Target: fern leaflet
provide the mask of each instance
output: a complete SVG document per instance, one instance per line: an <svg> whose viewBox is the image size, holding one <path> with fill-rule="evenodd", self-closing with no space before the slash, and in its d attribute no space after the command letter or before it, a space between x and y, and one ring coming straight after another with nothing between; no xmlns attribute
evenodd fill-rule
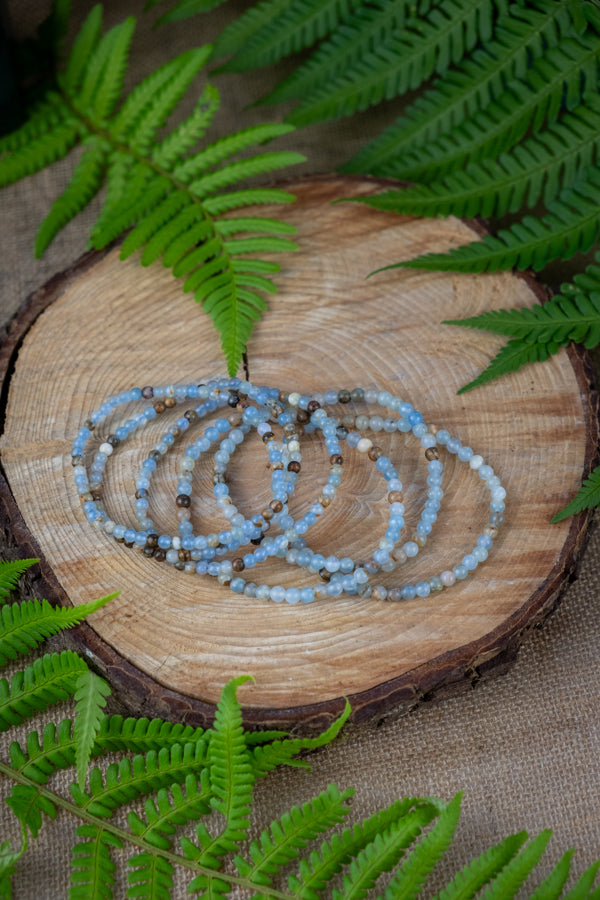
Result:
<svg viewBox="0 0 600 900"><path fill-rule="evenodd" d="M569 873L571 860L573 855L573 850L570 850L565 853L556 866L544 881L532 894L530 900L559 900L560 896Z"/></svg>
<svg viewBox="0 0 600 900"><path fill-rule="evenodd" d="M486 851L462 869L456 876L433 900L469 900L486 884L496 877L501 870L513 859L526 840L528 835L524 832L510 836L498 844Z"/></svg>
<svg viewBox="0 0 600 900"><path fill-rule="evenodd" d="M584 510L600 505L600 466L594 469L584 481L577 494L570 503L552 518L551 522L556 523L561 521Z"/></svg>
<svg viewBox="0 0 600 900"><path fill-rule="evenodd" d="M11 561L0 561L0 601L5 600L15 588L21 575L29 568L38 562L38 559L19 559Z"/></svg>
<svg viewBox="0 0 600 900"><path fill-rule="evenodd" d="M509 341L507 345L502 348L483 372L472 381L461 388L457 393L461 394L480 386L501 376L519 370L524 364L545 361L559 350L561 346L566 346L569 341L544 343L538 342L534 343L515 339Z"/></svg>
<svg viewBox="0 0 600 900"><path fill-rule="evenodd" d="M10 683L4 678L0 680L0 731L6 731L13 725L22 722L38 711L45 709L50 705L66 699L74 693L76 679L81 672L87 669L85 662L73 652L66 650L60 653L46 654L41 658L36 660L22 671L15 673Z"/></svg>
<svg viewBox="0 0 600 900"><path fill-rule="evenodd" d="M76 763L79 787L83 790L86 778L87 770L102 717L102 710L106 705L106 699L110 694L110 687L105 681L93 672L87 669L77 677L75 689L76 710L75 710L74 737L76 748Z"/></svg>
<svg viewBox="0 0 600 900"><path fill-rule="evenodd" d="M71 861L71 886L68 900L104 900L108 897L112 897L112 888L114 884L114 874L116 867L111 857L110 847L120 848L123 844L115 836L95 825L82 825L77 828L77 835L87 839L74 846Z"/></svg>

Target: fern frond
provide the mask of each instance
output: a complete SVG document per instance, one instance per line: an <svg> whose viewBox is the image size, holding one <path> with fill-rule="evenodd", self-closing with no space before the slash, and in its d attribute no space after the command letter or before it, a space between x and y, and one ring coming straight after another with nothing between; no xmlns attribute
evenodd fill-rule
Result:
<svg viewBox="0 0 600 900"><path fill-rule="evenodd" d="M35 257L40 258L59 231L88 205L101 188L104 177L104 167L108 157L108 149L102 140L92 139L87 142L87 149L76 166L66 190L53 204L49 214L43 221L38 230L35 243Z"/></svg>
<svg viewBox="0 0 600 900"><path fill-rule="evenodd" d="M97 249L102 249L122 234L122 232L143 217L166 197L169 191L169 185L167 180L163 178L152 179L150 172L146 166L139 165L135 167L131 182L126 186L122 197L114 201L110 207L106 206L91 232L90 237L90 244Z"/></svg>
<svg viewBox="0 0 600 900"><path fill-rule="evenodd" d="M392 824L384 831L376 835L373 841L369 844L351 861L349 871L343 878L343 890L334 888L332 892L332 900L357 900L365 896L366 892L374 886L380 876L393 868L409 846L414 842L424 828L439 811L419 806L397 822Z"/></svg>
<svg viewBox="0 0 600 900"><path fill-rule="evenodd" d="M486 0L444 0L426 16L414 21L414 29L405 28L400 36L385 40L371 53L364 54L356 65L346 70L344 74L309 95L289 115L288 120L296 125L306 125L315 121L346 116L418 87L435 72L442 75L452 63L458 63L466 51L473 49L478 40L489 38L492 26L492 4Z"/></svg>
<svg viewBox="0 0 600 900"><path fill-rule="evenodd" d="M486 329L495 333L517 338L522 341L543 343L575 341L590 349L600 344L600 293L594 292L589 294L575 293L571 296L556 295L548 303L527 308L491 311L482 315L458 320L447 320L444 324L460 325L469 327Z"/></svg>
<svg viewBox="0 0 600 900"><path fill-rule="evenodd" d="M593 169L588 169L586 178L573 187L564 191L560 200L548 204L549 213L541 219L528 216L507 230L500 230L497 237L486 235L482 240L451 250L446 254L428 254L396 265L403 267L420 269L468 272L490 272L514 268L539 270L552 260L572 258L577 252L587 252L596 241L600 227L600 175Z"/></svg>
<svg viewBox="0 0 600 900"><path fill-rule="evenodd" d="M355 794L351 788L340 793L336 785L330 785L327 789L301 807L294 806L280 819L271 823L268 829L263 831L258 840L252 842L248 851L252 863L237 855L234 861L240 875L253 884L269 885L272 880L271 876L277 873L284 865L297 858L301 849L310 841L345 819L351 809L346 802Z"/></svg>
<svg viewBox="0 0 600 900"><path fill-rule="evenodd" d="M60 123L68 113L63 99L57 91L49 90L42 100L38 101L30 110L28 119L17 129L0 137L0 155L20 150L47 133L52 131L54 127Z"/></svg>
<svg viewBox="0 0 600 900"><path fill-rule="evenodd" d="M565 507L550 520L553 524L561 521L586 509L592 508L600 504L600 466L594 469L584 481L576 496L571 500L569 504Z"/></svg>
<svg viewBox="0 0 600 900"><path fill-rule="evenodd" d="M200 779L194 774L186 775L184 787L177 783L170 786L168 790L163 788L158 791L155 799L147 798L144 809L145 819L141 818L136 812L129 812L128 823L133 834L146 840L155 847L165 850L171 848L171 838L177 831L178 827L188 822L197 820L211 811L210 799L212 794L207 769L200 772ZM200 780L201 788L197 787Z"/></svg>
<svg viewBox="0 0 600 900"><path fill-rule="evenodd" d="M343 711L337 719L320 735L310 738L287 738L272 741L265 745L259 745L252 748L252 766L254 772L258 778L282 764L299 764L293 759L300 752L316 749L329 743L334 740L347 720L351 712L350 703L346 701Z"/></svg>
<svg viewBox="0 0 600 900"><path fill-rule="evenodd" d="M11 764L15 770L38 784L43 785L56 770L68 768L75 764L75 743L72 733L72 724L69 718L61 721L57 728L55 724L51 722L46 724L43 730L41 742L38 732L34 730L27 735L26 750L16 741L11 742L9 750Z"/></svg>
<svg viewBox="0 0 600 900"><path fill-rule="evenodd" d="M183 158L190 149L203 135L210 125L219 105L219 92L209 83L204 89L191 115L186 119L156 146L152 153L152 157L156 164L163 168L170 168Z"/></svg>
<svg viewBox="0 0 600 900"><path fill-rule="evenodd" d="M396 168L402 169L404 157L419 148L427 149L435 140L468 122L475 114L489 109L514 79L536 83L535 72L540 56L558 47L558 59L569 60L563 45L589 50L588 44L579 45L573 38L572 0L560 0L550 5L540 2L525 6L512 5L508 14L499 18L492 40L463 60L460 67L449 71L409 106L402 117L390 126L342 167L342 171L384 174Z"/></svg>
<svg viewBox="0 0 600 900"><path fill-rule="evenodd" d="M111 857L110 847L121 849L122 843L117 837L95 825L88 824L77 827L76 835L86 839L73 847L71 862L71 883L69 900L109 900L113 897L114 875L116 867Z"/></svg>
<svg viewBox="0 0 600 900"><path fill-rule="evenodd" d="M452 171L457 171L470 161L496 155L516 144L529 130L536 134L542 126L555 122L564 108L571 110L597 90L600 55L600 40L585 36L577 40L566 38L556 47L549 49L543 57L537 59L522 79L511 81L499 97L457 124L449 131L414 149L394 150L380 163L369 165L369 172L411 180L435 180ZM390 134L390 149L395 143L394 137ZM346 168L355 172L355 166Z"/></svg>
<svg viewBox="0 0 600 900"><path fill-rule="evenodd" d="M114 27L103 36L85 64L81 85L76 98L76 104L79 109L93 118L103 121L111 114L120 95L127 58L135 24L135 19L130 17L122 23Z"/></svg>
<svg viewBox="0 0 600 900"><path fill-rule="evenodd" d="M411 0L377 0L372 6L358 6L349 21L339 25L331 33L328 39L322 42L305 63L300 66L276 86L272 92L260 100L259 104L278 103L304 97L330 80L344 73L349 66L355 65L364 53L373 51L387 34L396 33L405 26L407 15L415 8Z"/></svg>
<svg viewBox="0 0 600 900"><path fill-rule="evenodd" d="M417 897L424 882L452 841L458 822L460 811L461 794L457 794L440 814L431 831L426 835L422 839L406 859L400 869L393 877L386 888L384 895L384 900L413 900Z"/></svg>
<svg viewBox="0 0 600 900"><path fill-rule="evenodd" d="M592 892L593 885L600 867L600 862L598 859L587 868L570 891L565 895L564 900L584 900L591 894L590 900L595 900L599 889L597 888Z"/></svg>
<svg viewBox="0 0 600 900"><path fill-rule="evenodd" d="M586 167L596 163L600 146L600 104L592 101L591 105L578 107L573 114L566 114L560 122L494 159L471 164L462 171L447 176L444 180L426 185L416 185L403 190L394 190L371 197L355 198L360 202L377 208L414 216L444 216L452 214L459 217L490 216L501 216L509 212L517 212L524 207L533 207L542 197L547 204L557 196L562 187L570 187Z"/></svg>
<svg viewBox="0 0 600 900"><path fill-rule="evenodd" d="M47 654L36 660L22 671L15 673L10 683L4 678L0 680L0 731L8 730L12 725L19 724L39 711L45 709L50 705L66 699L73 694L77 677L83 671L88 669L85 662L73 652L66 650L59 653Z"/></svg>
<svg viewBox="0 0 600 900"><path fill-rule="evenodd" d="M423 808L426 812L425 816L430 821L444 808L437 802L411 798L406 798L391 805L365 820L332 836L330 840L322 843L319 851L313 851L307 859L300 859L298 873L289 877L288 886L295 900L317 900L328 883L365 848L373 843L377 835L386 832L389 827L404 820L416 808Z"/></svg>
<svg viewBox="0 0 600 900"><path fill-rule="evenodd" d="M53 607L45 600L24 601L2 607L0 611L0 665L4 665L9 660L16 659L19 654L26 654L47 638L77 624L118 595L113 594L76 607ZM20 567L16 566L10 576L11 581L18 577ZM3 580L0 566L0 578L3 584L11 583ZM34 561L24 560L17 562L30 564ZM28 567L21 565L20 572ZM5 565L14 566L10 563Z"/></svg>
<svg viewBox="0 0 600 900"><path fill-rule="evenodd" d="M293 130L292 126L276 123L267 123L261 125L253 126L225 137L218 140L202 151L190 157L174 169L173 174L176 179L189 183L208 170L225 161L228 157L241 152L254 144L270 141ZM249 177L242 174L240 178Z"/></svg>
<svg viewBox="0 0 600 900"><path fill-rule="evenodd" d="M65 156L75 145L80 135L78 124L72 118L68 118L66 112L59 121L30 141L21 145L9 155L0 159L0 187L4 187L38 171Z"/></svg>
<svg viewBox="0 0 600 900"><path fill-rule="evenodd" d="M127 879L130 886L127 893L128 897L152 898L152 900L171 900L172 895L174 867L170 860L156 854L143 852L130 858L128 862L132 869L128 874Z"/></svg>
<svg viewBox="0 0 600 900"><path fill-rule="evenodd" d="M457 393L461 394L501 376L518 370L527 363L542 362L546 360L569 342L559 343L554 342L546 343L533 343L514 339L509 341L498 353L484 371L472 381L460 388Z"/></svg>
<svg viewBox="0 0 600 900"><path fill-rule="evenodd" d="M295 196L286 191L274 188L256 188L223 193L215 197L209 197L203 203L204 209L212 216L217 216L229 211L246 206L275 203L289 203L294 201Z"/></svg>
<svg viewBox="0 0 600 900"><path fill-rule="evenodd" d="M76 37L63 74L60 78L61 83L67 91L74 91L79 87L91 57L96 50L101 38L103 8L101 4L97 4L92 9Z"/></svg>
<svg viewBox="0 0 600 900"><path fill-rule="evenodd" d="M433 900L471 900L483 886L492 880L515 856L528 837L525 831L510 836L498 844L490 848L478 857L467 864L455 877Z"/></svg>
<svg viewBox="0 0 600 900"><path fill-rule="evenodd" d="M144 717L138 718L114 715L103 717L96 739L96 744L103 752L125 750L140 754L177 744L195 744L205 752L208 739L206 731L201 728L167 721L157 718L150 720Z"/></svg>
<svg viewBox="0 0 600 900"><path fill-rule="evenodd" d="M360 6L363 0L292 0L279 14L267 21L237 53L232 59L222 66L220 71L244 71L248 69L273 63L290 54L301 50L312 45L325 36L341 22L350 20L355 9Z"/></svg>
<svg viewBox="0 0 600 900"><path fill-rule="evenodd" d="M544 830L534 838L503 868L486 889L482 895L482 900L498 900L502 898L514 896L538 863L552 834L550 830Z"/></svg>
<svg viewBox="0 0 600 900"><path fill-rule="evenodd" d="M182 209L190 204L188 197L181 191L166 192L164 199L156 204L154 208L145 216L127 236L123 242L120 253L121 259L126 259L134 252L139 249L153 237L160 233L165 225L170 233L170 222Z"/></svg>
<svg viewBox="0 0 600 900"><path fill-rule="evenodd" d="M559 900L565 883L569 875L571 861L574 850L568 850L561 858L553 870L536 890L530 896L529 900Z"/></svg>
<svg viewBox="0 0 600 900"><path fill-rule="evenodd" d="M39 562L39 559L30 558L10 561L4 560L0 561L0 600L5 600L16 587L20 576L29 568Z"/></svg>
<svg viewBox="0 0 600 900"><path fill-rule="evenodd" d="M262 28L288 9L290 0L260 0L262 1L252 6L226 26L215 41L213 52L214 58L219 58L237 53L239 49L245 47Z"/></svg>
<svg viewBox="0 0 600 900"><path fill-rule="evenodd" d="M304 156L294 151L265 152L258 156L247 158L233 163L194 181L189 184L189 190L196 197L203 199L239 181L276 169L296 164L305 160Z"/></svg>
<svg viewBox="0 0 600 900"><path fill-rule="evenodd" d="M162 747L158 752L150 751L144 755L136 755L132 759L122 758L118 764L114 763L109 765L104 776L97 767L89 772L89 792L84 792L75 784L71 784L71 792L76 805L98 817L110 817L115 810L131 800L178 782L183 782L188 774L199 771L205 764L205 756L204 747L196 744L175 744L170 747Z"/></svg>
<svg viewBox="0 0 600 900"><path fill-rule="evenodd" d="M76 710L75 708L74 736L76 747L76 764L78 781L80 789L84 789L88 766L93 750L97 733L103 716L102 711L106 705L106 699L110 694L110 688L106 681L88 669L80 674L76 681L75 692Z"/></svg>
<svg viewBox="0 0 600 900"><path fill-rule="evenodd" d="M24 832L28 830L35 839L42 825L42 813L53 819L58 815L56 807L49 798L41 795L36 786L15 784L5 802L11 808L23 827Z"/></svg>

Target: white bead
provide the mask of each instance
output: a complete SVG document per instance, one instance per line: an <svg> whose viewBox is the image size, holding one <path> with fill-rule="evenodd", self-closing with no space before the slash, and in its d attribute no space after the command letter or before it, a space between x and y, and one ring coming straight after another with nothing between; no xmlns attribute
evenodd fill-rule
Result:
<svg viewBox="0 0 600 900"><path fill-rule="evenodd" d="M113 449L112 445L107 442L103 442L99 448L99 452L109 456L113 453Z"/></svg>
<svg viewBox="0 0 600 900"><path fill-rule="evenodd" d="M172 548L176 550L182 549L181 548L181 538L178 536L173 536L171 542Z"/></svg>
<svg viewBox="0 0 600 900"><path fill-rule="evenodd" d="M472 469L477 470L484 462L483 458L479 455L473 455L469 461L469 465Z"/></svg>
<svg viewBox="0 0 600 900"><path fill-rule="evenodd" d="M288 402L290 406L296 407L300 399L300 393L296 392L291 392L288 397Z"/></svg>
<svg viewBox="0 0 600 900"><path fill-rule="evenodd" d="M372 441L367 438L361 438L358 443L356 447L357 450L362 453L366 453L373 445Z"/></svg>

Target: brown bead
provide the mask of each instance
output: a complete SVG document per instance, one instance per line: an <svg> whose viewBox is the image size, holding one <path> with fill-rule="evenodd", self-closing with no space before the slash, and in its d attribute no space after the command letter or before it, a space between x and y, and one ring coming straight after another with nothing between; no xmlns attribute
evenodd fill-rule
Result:
<svg viewBox="0 0 600 900"><path fill-rule="evenodd" d="M158 544L158 534L154 533L147 534L146 544L151 547L156 547Z"/></svg>
<svg viewBox="0 0 600 900"><path fill-rule="evenodd" d="M161 457L161 453L157 450L153 449L149 454L149 458L155 461L158 461Z"/></svg>
<svg viewBox="0 0 600 900"><path fill-rule="evenodd" d="M238 411L234 411L228 416L228 420L230 424L234 427L241 425L243 421L243 414Z"/></svg>
<svg viewBox="0 0 600 900"><path fill-rule="evenodd" d="M153 398L154 394L153 387L151 386L145 386L142 390L141 392L144 399L149 399Z"/></svg>
<svg viewBox="0 0 600 900"><path fill-rule="evenodd" d="M265 508L261 511L261 513L262 517L267 521L271 520L273 518L274 514L273 510L269 507Z"/></svg>
<svg viewBox="0 0 600 900"><path fill-rule="evenodd" d="M83 426L87 428L92 432L95 428L95 423L89 418L84 421Z"/></svg>
<svg viewBox="0 0 600 900"><path fill-rule="evenodd" d="M82 465L84 462L84 456L80 454L76 454L71 457L72 466Z"/></svg>
<svg viewBox="0 0 600 900"><path fill-rule="evenodd" d="M176 426L172 426L169 428L169 432L174 438L178 438L181 434L181 430Z"/></svg>
<svg viewBox="0 0 600 900"><path fill-rule="evenodd" d="M287 470L295 473L299 473L301 469L301 464L297 461L293 460L288 463Z"/></svg>
<svg viewBox="0 0 600 900"><path fill-rule="evenodd" d="M308 402L306 409L307 413L310 415L316 411L316 410L322 408L319 402L313 399Z"/></svg>
<svg viewBox="0 0 600 900"><path fill-rule="evenodd" d="M238 392L230 389L229 391L228 404L230 407L234 408L238 405L240 398Z"/></svg>
<svg viewBox="0 0 600 900"><path fill-rule="evenodd" d="M327 497L325 497L321 495L318 499L319 504L323 506L323 508L327 508L330 504L331 503L331 499Z"/></svg>
<svg viewBox="0 0 600 900"><path fill-rule="evenodd" d="M152 557L154 556L155 548L147 545L143 548L143 555L147 557Z"/></svg>
<svg viewBox="0 0 600 900"><path fill-rule="evenodd" d="M185 550L181 549L178 552L178 556L179 560L184 562L188 560L190 558L189 553L190 552Z"/></svg>
<svg viewBox="0 0 600 900"><path fill-rule="evenodd" d="M296 432L296 427L294 423L288 423L283 427L284 434L289 435L294 435Z"/></svg>
<svg viewBox="0 0 600 900"><path fill-rule="evenodd" d="M403 496L401 491L392 491L388 493L388 502L391 504L397 502L403 502Z"/></svg>
<svg viewBox="0 0 600 900"><path fill-rule="evenodd" d="M273 418L277 419L284 411L284 407L279 404L275 403L271 409L271 411Z"/></svg>
<svg viewBox="0 0 600 900"><path fill-rule="evenodd" d="M382 450L379 446L373 445L368 451L368 456L372 461L376 461L382 454Z"/></svg>
<svg viewBox="0 0 600 900"><path fill-rule="evenodd" d="M283 462L272 463L272 469L275 470L282 470L284 467Z"/></svg>
<svg viewBox="0 0 600 900"><path fill-rule="evenodd" d="M243 559L238 557L238 558L233 559L232 564L232 569L236 572L240 572L245 569L245 565Z"/></svg>
<svg viewBox="0 0 600 900"><path fill-rule="evenodd" d="M176 504L178 507L187 508L190 506L191 502L190 496L186 494L179 494L176 498Z"/></svg>
<svg viewBox="0 0 600 900"><path fill-rule="evenodd" d="M296 435L299 437L305 434L305 430L303 425L301 424L297 424L296 427Z"/></svg>
<svg viewBox="0 0 600 900"><path fill-rule="evenodd" d="M101 500L102 498L102 493L100 489L94 489L90 491L92 499L92 500L96 502Z"/></svg>
<svg viewBox="0 0 600 900"><path fill-rule="evenodd" d="M163 414L166 408L166 407L164 402L159 400L160 401L156 401L153 405L155 410L158 414Z"/></svg>
<svg viewBox="0 0 600 900"><path fill-rule="evenodd" d="M426 459L429 461L435 460L439 460L440 454L436 447L431 447L426 449L425 454Z"/></svg>
<svg viewBox="0 0 600 900"><path fill-rule="evenodd" d="M330 456L329 460L331 465L342 465L343 463L343 457L339 454L334 454Z"/></svg>
<svg viewBox="0 0 600 900"><path fill-rule="evenodd" d="M319 574L322 580L326 582L329 582L331 578L331 573L326 569L324 568L319 571Z"/></svg>
<svg viewBox="0 0 600 900"><path fill-rule="evenodd" d="M289 397L289 392L288 392L281 390L278 395L278 400L283 404L287 404Z"/></svg>
<svg viewBox="0 0 600 900"><path fill-rule="evenodd" d="M281 501L277 500L272 500L269 505L274 513L278 513L283 509L283 505Z"/></svg>
<svg viewBox="0 0 600 900"><path fill-rule="evenodd" d="M298 423L304 423L308 422L309 418L309 417L308 413L304 410L300 409L297 410L297 415L296 419Z"/></svg>
<svg viewBox="0 0 600 900"><path fill-rule="evenodd" d="M273 432L270 431L263 434L262 439L264 443L268 443L270 440L274 439L275 436Z"/></svg>
<svg viewBox="0 0 600 900"><path fill-rule="evenodd" d="M391 602L398 602L402 600L401 589L397 588L391 588L388 592L387 596L387 600Z"/></svg>
<svg viewBox="0 0 600 900"><path fill-rule="evenodd" d="M120 443L121 442L119 438L114 434L111 434L107 437L106 442L108 443L114 448L116 448Z"/></svg>
<svg viewBox="0 0 600 900"><path fill-rule="evenodd" d="M171 397L167 397L166 399L165 397L164 403L166 408L172 408L176 406L176 402L175 398Z"/></svg>
<svg viewBox="0 0 600 900"><path fill-rule="evenodd" d="M342 389L338 393L338 400L340 404L349 403L351 399L351 393L347 390Z"/></svg>
<svg viewBox="0 0 600 900"><path fill-rule="evenodd" d="M192 424L198 421L198 416L195 410L191 409L184 412L184 417Z"/></svg>
<svg viewBox="0 0 600 900"><path fill-rule="evenodd" d="M92 496L90 492L86 492L80 495L80 501L82 504L86 502L92 501Z"/></svg>

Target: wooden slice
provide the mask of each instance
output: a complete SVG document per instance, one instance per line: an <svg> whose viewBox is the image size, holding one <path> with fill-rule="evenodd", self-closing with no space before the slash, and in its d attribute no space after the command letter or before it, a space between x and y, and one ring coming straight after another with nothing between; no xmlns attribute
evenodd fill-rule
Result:
<svg viewBox="0 0 600 900"><path fill-rule="evenodd" d="M509 273L478 276L391 270L366 280L372 270L426 251L440 251L474 238L473 226L456 220L416 220L378 212L358 204L331 204L343 196L380 190L382 182L334 176L302 180L289 186L299 199L289 208L260 211L281 216L298 226L299 252L284 256L276 294L247 347L252 381L308 393L359 385L388 390L414 403L428 422L447 429L491 464L507 488L507 521L488 560L463 582L427 598L395 603L346 596L292 607L235 595L212 579L186 574L126 548L87 524L74 489L70 453L72 439L88 415L109 395L136 385L200 382L225 373L219 341L209 319L159 263L144 270L137 259L119 262L119 250L89 254L34 295L10 327L2 348L6 410L1 452L7 483L3 491L5 525L16 537L23 553L42 556L42 577L37 591L59 602L78 604L119 589L122 594L76 632L76 640L133 711L204 724L210 718L224 682L246 672L256 679L239 690L248 725L323 728L350 697L357 723L407 709L422 699L506 667L529 628L551 611L583 545L586 514L551 526L550 519L574 494L593 463L597 439L596 397L589 389L583 358L570 350L459 397L456 391L485 367L504 341L490 334L441 324L443 320L537 302L544 295L532 280ZM472 548L488 519L489 494L471 468L445 452L444 501L429 542L417 559L378 580L388 586L430 577L459 562ZM343 481L335 500L306 537L319 551L363 559L377 547L388 521L384 482L371 461L347 447ZM133 484L140 463L169 420L166 414L117 450L107 465L105 507L118 522L132 521ZM253 431L230 463L231 495L244 513L263 508L270 498L264 446ZM415 526L425 497L426 459L415 436L380 434L378 440L397 465L405 488L408 538ZM303 472L290 509L298 514L319 496L329 464L317 435L303 440ZM225 528L212 497L211 457L201 460L194 474L193 516L204 533ZM153 517L166 530L176 529L174 490L179 452L162 460L154 482ZM314 584L316 579L279 561L244 575L284 586Z"/></svg>

